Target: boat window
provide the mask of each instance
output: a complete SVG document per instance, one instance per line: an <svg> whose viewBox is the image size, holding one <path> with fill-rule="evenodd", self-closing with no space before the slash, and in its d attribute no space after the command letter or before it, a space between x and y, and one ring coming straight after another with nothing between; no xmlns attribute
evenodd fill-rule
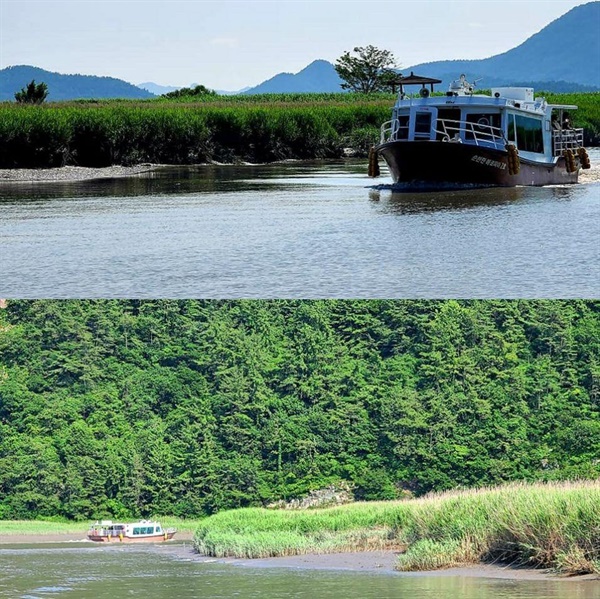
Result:
<svg viewBox="0 0 600 599"><path fill-rule="evenodd" d="M516 135L517 148L520 150L538 153L544 153L543 136L543 125L542 120L520 115L514 115L515 119ZM514 131L511 133L509 124L509 139L514 140Z"/></svg>
<svg viewBox="0 0 600 599"><path fill-rule="evenodd" d="M147 534L147 529L146 527L142 527L140 530L140 534Z"/></svg>
<svg viewBox="0 0 600 599"><path fill-rule="evenodd" d="M508 114L507 117L508 121L507 133L507 137L508 141L515 143L516 143L515 129L514 118L515 114Z"/></svg>
<svg viewBox="0 0 600 599"><path fill-rule="evenodd" d="M397 127L396 132L395 139L399 140L403 140L408 139L409 133L409 115L407 114L405 115L398 115L397 120Z"/></svg>
<svg viewBox="0 0 600 599"><path fill-rule="evenodd" d="M466 115L466 122L468 123L465 134L465 139L473 140L476 137L481 140L493 141L493 137L498 134L498 130L500 127L500 114L486 113L473 113Z"/></svg>
<svg viewBox="0 0 600 599"><path fill-rule="evenodd" d="M425 138L423 137L429 138L430 134L431 126L431 119L432 115L428 112L417 112L415 122L415 137Z"/></svg>
<svg viewBox="0 0 600 599"><path fill-rule="evenodd" d="M157 527L156 528L156 532L159 533L161 532L161 527L159 526Z"/></svg>
<svg viewBox="0 0 600 599"><path fill-rule="evenodd" d="M147 534L153 534L154 532L154 527L148 527L147 530Z"/></svg>
<svg viewBox="0 0 600 599"><path fill-rule="evenodd" d="M140 528L138 527L133 529L133 535L139 535L140 533Z"/></svg>

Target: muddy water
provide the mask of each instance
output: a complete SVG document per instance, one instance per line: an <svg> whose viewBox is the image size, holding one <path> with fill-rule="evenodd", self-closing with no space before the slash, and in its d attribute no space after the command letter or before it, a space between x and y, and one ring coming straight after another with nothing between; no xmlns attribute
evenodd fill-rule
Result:
<svg viewBox="0 0 600 599"><path fill-rule="evenodd" d="M354 572L346 570L318 570L307 568L283 568L253 567L197 561L189 551L165 546L120 546L102 547L85 544L70 545L4 547L0 549L0 597L31 599L55 598L84 599L99 599L119 597L141 597L145 599L163 599L178 597L210 599L239 597L244 598L309 598L378 599L407 597L417 599L576 599L592 599L600 596L600 582L561 580L517 580L481 577L408 575L389 572Z"/></svg>
<svg viewBox="0 0 600 599"><path fill-rule="evenodd" d="M373 188L364 161L294 163L260 166L166 168L133 178L72 183L0 184L0 293L9 297L118 297L289 298L341 297L364 298L523 297L544 298L599 297L600 288L600 184L597 167L585 174L585 184L555 187L442 191L415 193ZM600 163L600 150L590 152L593 165ZM384 174L378 185L390 182Z"/></svg>

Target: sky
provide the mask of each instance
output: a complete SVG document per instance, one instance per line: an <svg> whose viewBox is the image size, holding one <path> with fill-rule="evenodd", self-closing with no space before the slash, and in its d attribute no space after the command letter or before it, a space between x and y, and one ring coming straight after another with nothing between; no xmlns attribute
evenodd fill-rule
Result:
<svg viewBox="0 0 600 599"><path fill-rule="evenodd" d="M280 72L297 72L316 59L334 61L346 51L370 44L393 53L401 67L439 60L484 58L510 50L574 7L587 1L549 0L217 0L0 0L0 68L26 64L57 72L116 77L132 83L151 82L163 85L184 86L200 83L214 89L232 91L256 85Z"/></svg>

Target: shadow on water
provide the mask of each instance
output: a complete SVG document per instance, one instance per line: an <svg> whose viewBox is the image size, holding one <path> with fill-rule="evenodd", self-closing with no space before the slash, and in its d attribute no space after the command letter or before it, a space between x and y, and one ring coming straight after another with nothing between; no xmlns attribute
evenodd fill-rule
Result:
<svg viewBox="0 0 600 599"><path fill-rule="evenodd" d="M274 186L287 188L294 184L310 184L324 179L352 175L364 175L365 169L362 162L322 161L303 161L256 165L208 165L186 166L160 166L155 170L128 177L76 181L0 182L0 200L33 200L63 198L156 196L205 193L221 193L250 190L254 191L271 190Z"/></svg>
<svg viewBox="0 0 600 599"><path fill-rule="evenodd" d="M550 199L554 201L570 201L575 199L582 190L583 185L570 185L535 187L516 187L500 188L496 187L462 188L413 188L409 186L402 188L391 185L379 185L368 188L368 198L375 205L379 204L381 212L405 214L444 211L462 211L472 209L491 208L517 205L524 202L529 204L537 202L546 202Z"/></svg>
<svg viewBox="0 0 600 599"><path fill-rule="evenodd" d="M216 193L243 190L244 186L240 182L240 178L248 175L247 171L242 174L237 167L191 166L193 167L162 167L157 170L129 177L99 179L80 181L72 181L0 183L0 200L31 200L80 198L157 196L202 193Z"/></svg>

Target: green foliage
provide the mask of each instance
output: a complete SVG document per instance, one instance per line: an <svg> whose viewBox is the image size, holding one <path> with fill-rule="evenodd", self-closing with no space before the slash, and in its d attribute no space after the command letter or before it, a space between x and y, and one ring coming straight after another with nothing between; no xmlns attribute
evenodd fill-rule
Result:
<svg viewBox="0 0 600 599"><path fill-rule="evenodd" d="M196 99L197 97L208 96L212 97L217 96L216 91L209 89L202 85L198 85L193 88L182 88L162 95L167 98L171 98L175 99L188 97Z"/></svg>
<svg viewBox="0 0 600 599"><path fill-rule="evenodd" d="M353 51L355 55L345 52L336 62L334 66L337 73L343 81L341 88L361 93L369 93L385 91L393 89L395 81L398 77L393 69L397 66L397 62L392 53L386 50L382 50L371 45L364 47L355 47Z"/></svg>
<svg viewBox="0 0 600 599"><path fill-rule="evenodd" d="M47 167L75 164L83 166L104 166L145 162L179 164L246 161L253 162L266 162L284 159L340 157L356 129L366 126L378 128L389 115L391 100L380 97L369 99L355 105L339 94L340 99L307 101L299 98L266 101L263 97L250 101L212 101L183 99L179 102L165 100L142 102L80 102L42 106L0 105L0 168L33 167Z"/></svg>
<svg viewBox="0 0 600 599"><path fill-rule="evenodd" d="M46 84L42 82L37 85L33 79L29 84L18 92L15 93L15 99L17 103L28 104L40 104L44 102L48 94L48 88Z"/></svg>
<svg viewBox="0 0 600 599"><path fill-rule="evenodd" d="M600 145L600 92L584 93L565 93L559 94L548 92L539 92L551 103L573 105L578 106L578 110L572 112L573 122L574 127L584 128L584 143L589 146L596 146Z"/></svg>
<svg viewBox="0 0 600 599"><path fill-rule="evenodd" d="M600 476L600 303L589 301L9 301L7 309L0 310L0 518L48 518L146 517L156 513L188 517L293 498L347 480L361 499L389 499L409 494L519 480L555 480Z"/></svg>

